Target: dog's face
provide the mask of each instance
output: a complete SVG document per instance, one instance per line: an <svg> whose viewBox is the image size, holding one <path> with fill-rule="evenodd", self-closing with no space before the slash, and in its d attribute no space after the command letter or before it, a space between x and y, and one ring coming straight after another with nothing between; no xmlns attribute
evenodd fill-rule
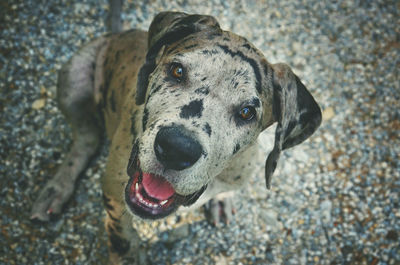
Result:
<svg viewBox="0 0 400 265"><path fill-rule="evenodd" d="M273 123L281 112L272 102L279 96L273 94L273 70L261 54L245 39L231 33L220 30L218 24L213 18L204 16L191 16L181 13L162 13L154 20L150 30L149 50L146 63L139 74L137 103L143 104L142 130L136 137L128 168L129 181L125 191L126 202L132 212L144 218L154 219L164 217L176 210L181 205L189 205L195 202L215 176L222 172L232 159L254 142L261 131Z"/></svg>

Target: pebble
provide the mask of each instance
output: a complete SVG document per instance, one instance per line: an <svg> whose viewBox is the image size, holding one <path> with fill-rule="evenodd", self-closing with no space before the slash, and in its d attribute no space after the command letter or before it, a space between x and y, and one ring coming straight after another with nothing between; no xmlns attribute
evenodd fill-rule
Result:
<svg viewBox="0 0 400 265"><path fill-rule="evenodd" d="M322 117L324 121L327 121L331 119L335 116L335 113L333 107L329 107L325 109L324 109L322 113Z"/></svg>

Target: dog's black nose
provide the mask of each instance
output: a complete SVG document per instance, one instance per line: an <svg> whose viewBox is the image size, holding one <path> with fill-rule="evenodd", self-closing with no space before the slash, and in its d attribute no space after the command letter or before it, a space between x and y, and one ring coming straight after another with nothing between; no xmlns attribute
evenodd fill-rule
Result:
<svg viewBox="0 0 400 265"><path fill-rule="evenodd" d="M167 169L182 170L187 168L191 166L198 161L202 153L202 146L196 140L189 136L189 133L182 128L176 127L162 127L158 132L155 139L154 148L156 156L160 163Z"/></svg>

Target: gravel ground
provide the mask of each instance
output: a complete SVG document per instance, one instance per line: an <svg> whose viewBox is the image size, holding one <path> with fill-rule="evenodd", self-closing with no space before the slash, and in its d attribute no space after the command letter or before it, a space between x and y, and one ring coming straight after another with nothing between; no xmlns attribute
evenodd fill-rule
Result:
<svg viewBox="0 0 400 265"><path fill-rule="evenodd" d="M153 242L149 252L155 264L400 264L400 214L399 209L400 173L400 86L399 78L400 60L400 3L396 1L334 1L304 0L254 1L184 0L176 2L157 0L139 2L130 0L124 3L125 28L136 27L146 29L157 12L170 9L215 15L223 27L246 37L262 50L270 62L285 62L292 66L323 108L323 124L313 137L305 143L285 152L281 158L269 192L264 189L263 156L256 176L252 177L249 185L238 193L236 221L228 226L217 228L209 226L203 218L190 225L190 234L175 243ZM104 169L106 149L85 173L73 198L60 218L46 225L32 224L28 219L32 203L47 180L52 176L71 142L71 132L57 107L54 97L57 71L83 43L105 32L104 23L108 8L107 1L83 0L36 1L30 0L7 0L0 3L0 211L0 264L104 264L106 259L105 237L102 220L104 216L99 179ZM272 127L260 139L260 148L266 153L272 146Z"/></svg>

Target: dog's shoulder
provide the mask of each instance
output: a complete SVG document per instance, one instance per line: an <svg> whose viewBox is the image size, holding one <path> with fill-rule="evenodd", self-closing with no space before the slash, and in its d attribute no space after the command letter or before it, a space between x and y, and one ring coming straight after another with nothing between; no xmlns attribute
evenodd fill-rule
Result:
<svg viewBox="0 0 400 265"><path fill-rule="evenodd" d="M99 63L101 80L99 87L100 94L99 107L102 111L104 118L108 135L111 136L120 122L133 112L135 107L134 101L127 101L127 99L134 99L136 92L137 77L140 67L144 62L147 49L147 43L148 33L137 29L133 29L120 33L107 35L108 40L108 44L102 59Z"/></svg>

